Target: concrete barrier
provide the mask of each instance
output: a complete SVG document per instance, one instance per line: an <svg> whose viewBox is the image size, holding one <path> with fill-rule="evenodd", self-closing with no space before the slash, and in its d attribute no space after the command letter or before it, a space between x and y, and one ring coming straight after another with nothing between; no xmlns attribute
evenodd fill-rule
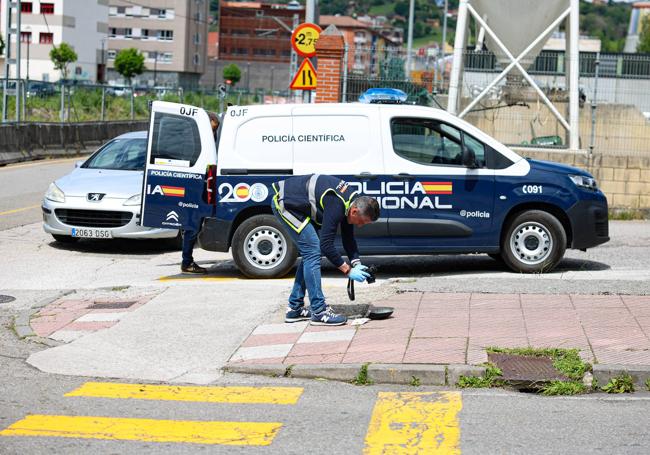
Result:
<svg viewBox="0 0 650 455"><path fill-rule="evenodd" d="M144 130L148 129L148 121L113 121L111 122L62 123L25 123L0 125L0 165L18 162L54 157L73 156L92 152L101 144L114 137L127 132Z"/></svg>

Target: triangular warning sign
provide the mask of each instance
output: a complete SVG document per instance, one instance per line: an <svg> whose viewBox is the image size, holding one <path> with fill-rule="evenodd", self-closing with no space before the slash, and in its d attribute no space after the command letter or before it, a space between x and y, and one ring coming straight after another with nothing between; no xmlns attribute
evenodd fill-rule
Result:
<svg viewBox="0 0 650 455"><path fill-rule="evenodd" d="M294 77L290 85L290 89L297 90L309 90L316 89L317 85L317 78L315 69L307 57L302 63L299 68Z"/></svg>

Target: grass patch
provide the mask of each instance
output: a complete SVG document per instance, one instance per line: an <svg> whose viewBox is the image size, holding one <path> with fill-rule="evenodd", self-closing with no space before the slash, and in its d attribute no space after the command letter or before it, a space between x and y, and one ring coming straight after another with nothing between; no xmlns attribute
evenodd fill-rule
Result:
<svg viewBox="0 0 650 455"><path fill-rule="evenodd" d="M419 378L415 376L412 376L410 383L411 386L417 387L421 385L421 382Z"/></svg>
<svg viewBox="0 0 650 455"><path fill-rule="evenodd" d="M650 379L647 379L645 382L646 389L647 388L650 392Z"/></svg>
<svg viewBox="0 0 650 455"><path fill-rule="evenodd" d="M574 395L583 393L586 391L586 387L581 382L575 381L566 382L564 381L552 381L551 383L544 386L541 391L541 394L546 396L567 395Z"/></svg>
<svg viewBox="0 0 650 455"><path fill-rule="evenodd" d="M120 286L115 286L111 288L112 291L116 291L116 292L120 291L124 291L130 288L130 285L124 285Z"/></svg>
<svg viewBox="0 0 650 455"><path fill-rule="evenodd" d="M353 379L352 383L356 385L369 385L373 384L373 381L368 378L368 369L369 363L367 363L362 365L355 379Z"/></svg>
<svg viewBox="0 0 650 455"><path fill-rule="evenodd" d="M502 385L500 378L502 374L501 370L491 363L485 363L486 371L484 377L474 376L465 376L461 375L456 385L461 388L488 388Z"/></svg>
<svg viewBox="0 0 650 455"><path fill-rule="evenodd" d="M646 218L643 212L639 210L614 210L609 212L608 218L611 220L622 220L626 221L631 220L643 220Z"/></svg>
<svg viewBox="0 0 650 455"><path fill-rule="evenodd" d="M632 378L629 374L623 373L618 376L610 380L601 390L607 393L613 394L630 393L634 392L634 386Z"/></svg>
<svg viewBox="0 0 650 455"><path fill-rule="evenodd" d="M284 376L285 377L291 377L292 375L292 370L294 366L295 365L290 365L285 369Z"/></svg>

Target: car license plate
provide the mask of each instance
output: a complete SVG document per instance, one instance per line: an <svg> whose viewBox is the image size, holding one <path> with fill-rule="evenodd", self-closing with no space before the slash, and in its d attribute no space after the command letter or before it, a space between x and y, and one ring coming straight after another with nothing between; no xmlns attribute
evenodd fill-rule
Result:
<svg viewBox="0 0 650 455"><path fill-rule="evenodd" d="M101 239L105 239L112 238L111 231L107 229L87 228L72 228L72 237L85 238Z"/></svg>

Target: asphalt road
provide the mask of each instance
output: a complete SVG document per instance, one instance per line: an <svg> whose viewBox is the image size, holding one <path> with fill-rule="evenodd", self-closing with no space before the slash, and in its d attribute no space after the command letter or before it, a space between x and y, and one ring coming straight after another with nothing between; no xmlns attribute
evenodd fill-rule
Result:
<svg viewBox="0 0 650 455"><path fill-rule="evenodd" d="M273 284L241 279L228 255L197 251L197 260L211 269L211 280L176 281L181 253L157 242L83 241L73 246L59 246L40 228L40 200L50 181L72 169L75 159L1 168L0 230L0 293L17 297L15 302L0 305L0 432L30 415L86 416L167 420L172 433L189 421L210 422L275 422L283 424L267 448L170 442L41 436L0 436L0 453L17 454L66 453L191 453L346 454L363 453L368 435L392 437L388 430L417 429L429 413L415 414L404 407L405 416L396 416L382 431L373 433L371 423L382 392L416 392L443 405L436 418L445 423L433 439L441 447L458 437L457 450L443 453L495 454L499 453L554 454L577 453L650 454L648 403L650 396L646 391L630 396L591 395L575 398L548 398L499 390L450 391L458 398L459 409L455 418L449 412L449 389L403 386L358 386L334 382L218 375L211 386L276 386L301 388L300 398L292 405L210 403L64 396L88 381L115 381L73 373L80 359L68 358L70 375L44 373L29 365L25 360L36 352L47 352L48 347L30 340L19 340L12 329L14 317L43 301L49 301L63 293L84 294L115 292L126 286L130 292L160 291L167 300L144 308L171 328L161 340L150 319L136 325L136 316L93 338L103 344L85 343L95 349L97 367L112 362L129 367L129 382L142 383L145 369L151 377L165 370L166 349L184 351L188 364L199 362L204 351L226 356L254 326L281 312L291 280L279 280ZM397 289L488 292L650 293L650 222L611 222L611 242L586 253L571 251L555 272L543 275L515 275L485 255L377 258L367 260L380 265L379 283L356 290L360 303ZM331 303L345 301L344 283L330 267L326 267L325 290ZM133 343L147 355L118 358ZM214 325L215 320L227 320L230 326ZM125 371L110 378L126 378ZM123 336L110 339L110 333Z"/></svg>
<svg viewBox="0 0 650 455"><path fill-rule="evenodd" d="M40 161L23 164L8 165L0 168L0 230L24 225L36 222L41 219L41 201L50 183L71 171L75 163L84 158L76 157L74 158Z"/></svg>

